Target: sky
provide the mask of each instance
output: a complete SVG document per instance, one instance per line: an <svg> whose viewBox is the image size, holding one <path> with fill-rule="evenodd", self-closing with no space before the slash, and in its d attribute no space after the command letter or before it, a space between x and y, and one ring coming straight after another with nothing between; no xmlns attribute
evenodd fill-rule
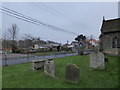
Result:
<svg viewBox="0 0 120 90"><path fill-rule="evenodd" d="M4 14L2 14L2 29L3 33L7 32L8 28L14 23L19 27L19 31L18 34L17 39L23 39L21 38L25 35L23 34L29 34L35 37L39 37L43 40L49 40L61 43L66 43L68 39L69 43L70 43L74 40L76 36L82 34L88 37L93 36L93 38L98 39L98 38L100 34L101 24L102 26L103 15L105 18L105 20L113 19L118 18L118 3L116 2L3 2L2 5L3 6L10 9L14 10L21 13L25 15L41 21L42 22L61 28L65 29L65 30L77 33L77 35L75 35L63 32L59 32L51 29L42 25L40 26L35 25L9 16Z"/></svg>

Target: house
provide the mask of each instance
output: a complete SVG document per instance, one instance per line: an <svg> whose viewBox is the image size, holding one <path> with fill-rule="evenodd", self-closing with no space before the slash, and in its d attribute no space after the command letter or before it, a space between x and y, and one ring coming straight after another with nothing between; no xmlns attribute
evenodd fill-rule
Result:
<svg viewBox="0 0 120 90"><path fill-rule="evenodd" d="M84 43L85 43L86 47L86 49L89 49L93 47L93 46L98 47L99 43L99 40L94 39L90 38L92 39L86 39Z"/></svg>
<svg viewBox="0 0 120 90"><path fill-rule="evenodd" d="M45 48L46 48L45 45L41 45L35 44L33 45L33 49Z"/></svg>
<svg viewBox="0 0 120 90"><path fill-rule="evenodd" d="M120 24L119 26L120 22L120 18L108 20L105 20L103 17L103 20L101 28L101 34L99 38L100 38L100 50L107 54L116 55L120 55Z"/></svg>
<svg viewBox="0 0 120 90"><path fill-rule="evenodd" d="M47 41L47 46L50 47L56 47L62 44L52 41Z"/></svg>
<svg viewBox="0 0 120 90"><path fill-rule="evenodd" d="M72 46L77 47L79 43L76 41L72 41L71 45L74 45Z"/></svg>
<svg viewBox="0 0 120 90"><path fill-rule="evenodd" d="M40 40L36 42L37 43L32 46L33 49L46 48L47 47L47 43L45 41L41 40Z"/></svg>
<svg viewBox="0 0 120 90"><path fill-rule="evenodd" d="M98 45L98 41L95 39L86 39L86 42L90 43L91 45L96 46Z"/></svg>

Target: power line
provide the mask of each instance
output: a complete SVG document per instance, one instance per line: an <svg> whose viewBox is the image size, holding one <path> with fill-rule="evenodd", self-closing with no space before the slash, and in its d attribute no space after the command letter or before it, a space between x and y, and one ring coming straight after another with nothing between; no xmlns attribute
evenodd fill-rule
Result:
<svg viewBox="0 0 120 90"><path fill-rule="evenodd" d="M2 11L3 14L7 14L8 15L16 18L21 20L26 21L30 23L32 23L36 25L40 25L38 26L42 25L46 27L50 28L54 30L58 31L62 32L60 31L64 32L74 35L78 35L75 33L61 28L55 27L55 26L44 23L36 19L34 19L28 16L26 16L16 11L9 9L5 7L0 6L0 9L5 12L7 13L3 13Z"/></svg>
<svg viewBox="0 0 120 90"><path fill-rule="evenodd" d="M38 20L32 18L24 15L13 10L11 10L7 8L3 7L5 9L1 9L1 10L14 15L21 17L30 21L35 22L36 22L37 24ZM40 24L44 25L46 24L43 24L43 23L39 21ZM12 12L11 13L11 11L12 11Z"/></svg>
<svg viewBox="0 0 120 90"><path fill-rule="evenodd" d="M15 18L25 21L31 23L38 25L40 25L35 23L34 23L24 19L13 15L11 15L5 12L2 12L2 13Z"/></svg>
<svg viewBox="0 0 120 90"><path fill-rule="evenodd" d="M63 17L68 21L72 23L75 22L73 23L78 23L78 22L74 20L70 17L55 9L50 6L49 6L44 3L32 2L34 3L28 3L31 4L37 7L37 8L41 8L40 5L45 6L46 7L48 11L52 11L51 14L53 14L54 12L54 16L56 14ZM55 12L56 12L57 13L55 13Z"/></svg>
<svg viewBox="0 0 120 90"><path fill-rule="evenodd" d="M51 12L60 16L62 16L66 19L71 22L73 22L73 20L69 17L65 15L59 11L49 6L44 3L33 2L35 3L30 3L39 8L41 7L38 5L42 5L41 4L45 6L49 11L53 11ZM57 13L54 13L55 12Z"/></svg>

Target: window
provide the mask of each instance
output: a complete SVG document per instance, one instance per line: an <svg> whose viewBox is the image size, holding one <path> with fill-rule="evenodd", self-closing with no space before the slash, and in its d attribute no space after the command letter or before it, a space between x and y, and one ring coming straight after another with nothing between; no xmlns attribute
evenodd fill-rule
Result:
<svg viewBox="0 0 120 90"><path fill-rule="evenodd" d="M112 48L120 48L120 39L115 36L112 40Z"/></svg>

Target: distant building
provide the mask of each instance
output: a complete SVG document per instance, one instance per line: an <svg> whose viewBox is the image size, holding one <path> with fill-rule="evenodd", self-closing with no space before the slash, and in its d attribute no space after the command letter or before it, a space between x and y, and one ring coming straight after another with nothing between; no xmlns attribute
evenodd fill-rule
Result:
<svg viewBox="0 0 120 90"><path fill-rule="evenodd" d="M56 47L62 44L52 41L47 41L47 46L50 47Z"/></svg>
<svg viewBox="0 0 120 90"><path fill-rule="evenodd" d="M76 41L74 41L70 44L73 45L75 47L77 47L79 43Z"/></svg>
<svg viewBox="0 0 120 90"><path fill-rule="evenodd" d="M89 49L93 47L91 46L95 46L95 47L99 45L99 40L93 39L86 39L85 41L81 42L77 43L79 42L73 41L71 44L75 47L83 45L85 46L85 49Z"/></svg>
<svg viewBox="0 0 120 90"><path fill-rule="evenodd" d="M33 49L46 48L47 47L47 43L45 41L41 40L38 40L40 41L36 41L38 42L32 46Z"/></svg>
<svg viewBox="0 0 120 90"><path fill-rule="evenodd" d="M41 45L35 44L33 45L33 49L45 48L46 48L45 45Z"/></svg>
<svg viewBox="0 0 120 90"><path fill-rule="evenodd" d="M103 17L103 22L101 28L101 34L99 38L100 38L100 50L101 50L105 53L115 55L120 55L120 24L119 26L120 22L120 18L108 20L105 20Z"/></svg>
<svg viewBox="0 0 120 90"><path fill-rule="evenodd" d="M87 50L88 49L93 49L93 47L99 47L99 40L94 39L90 38L92 39L86 39L84 42Z"/></svg>
<svg viewBox="0 0 120 90"><path fill-rule="evenodd" d="M95 39L91 39L93 38L89 39L86 39L85 42L88 42L90 45L97 46L99 41Z"/></svg>

